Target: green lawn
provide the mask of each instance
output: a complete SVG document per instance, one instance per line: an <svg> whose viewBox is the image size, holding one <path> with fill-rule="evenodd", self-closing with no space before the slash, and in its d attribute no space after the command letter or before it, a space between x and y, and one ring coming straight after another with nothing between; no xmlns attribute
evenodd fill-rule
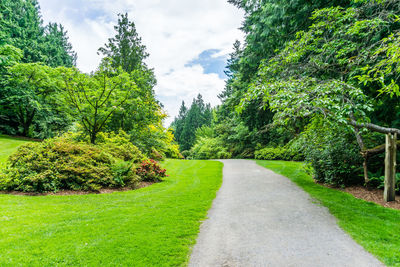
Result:
<svg viewBox="0 0 400 267"><path fill-rule="evenodd" d="M19 146L27 142L26 140L18 139L12 137L1 135L0 136L0 165L4 163L7 159L9 155L16 151Z"/></svg>
<svg viewBox="0 0 400 267"><path fill-rule="evenodd" d="M201 220L203 220L222 182L222 163L214 161L190 161L168 160L162 164L168 171L169 177L163 182L139 190L98 195L48 196L33 197L23 196L0 195L0 266L14 265L33 266L73 265L78 266L178 266L187 264L191 246L195 243Z"/></svg>
<svg viewBox="0 0 400 267"><path fill-rule="evenodd" d="M257 161L258 164L271 170L287 177L301 187L313 197L329 209L329 210L338 220L338 224L354 238L357 242L387 265L392 266L400 266L400 211L383 207L373 203L358 199L347 193L337 190L325 187L318 184L314 183L313 179L302 170L302 163L294 162L270 161Z"/></svg>

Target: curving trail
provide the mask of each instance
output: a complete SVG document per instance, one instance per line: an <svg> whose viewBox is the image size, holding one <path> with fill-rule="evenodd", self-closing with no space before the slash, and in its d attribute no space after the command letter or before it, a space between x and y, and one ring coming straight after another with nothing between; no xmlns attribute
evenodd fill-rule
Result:
<svg viewBox="0 0 400 267"><path fill-rule="evenodd" d="M334 217L329 213L327 209L313 202L309 195L286 178L264 168L249 160L221 160L224 164L223 183L208 215L208 219L202 224L198 238L190 259L189 266L197 266L201 267L212 266L313 266L384 266L378 260L368 253L342 230L337 225Z"/></svg>

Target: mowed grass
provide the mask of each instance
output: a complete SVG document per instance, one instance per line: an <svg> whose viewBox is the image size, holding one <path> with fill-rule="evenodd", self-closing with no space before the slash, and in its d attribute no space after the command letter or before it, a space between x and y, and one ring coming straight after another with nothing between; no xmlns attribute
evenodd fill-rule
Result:
<svg viewBox="0 0 400 267"><path fill-rule="evenodd" d="M18 139L11 137L3 135L0 135L0 165L4 164L7 160L9 156L10 155L17 150L18 147L23 144L28 142L30 142L22 139Z"/></svg>
<svg viewBox="0 0 400 267"><path fill-rule="evenodd" d="M338 224L355 239L358 243L388 266L400 266L400 211L383 207L373 203L358 199L347 193L342 191L325 187L314 182L313 179L302 170L302 163L296 162L268 161L257 161L258 164L275 172L287 177L302 188L323 205L327 207L331 213L338 219Z"/></svg>
<svg viewBox="0 0 400 267"><path fill-rule="evenodd" d="M191 247L195 242L201 221L206 218L206 214L222 181L222 163L214 161L191 161L167 160L163 164L170 176L163 182L139 190L106 194L55 196L24 196L0 195L0 266L68 266L181 266L187 264Z"/></svg>

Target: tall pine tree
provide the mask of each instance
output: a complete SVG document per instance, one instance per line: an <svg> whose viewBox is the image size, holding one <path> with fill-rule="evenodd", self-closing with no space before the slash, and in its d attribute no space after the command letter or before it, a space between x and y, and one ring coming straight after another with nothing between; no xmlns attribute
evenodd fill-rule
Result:
<svg viewBox="0 0 400 267"><path fill-rule="evenodd" d="M143 62L149 55L146 51L146 47L142 43L141 39L137 32L134 22L129 20L127 12L124 14L119 14L118 23L114 28L117 33L114 37L108 39L108 43L103 47L99 48L98 52L104 55L104 56L112 59L112 63L114 67L122 67L123 70L129 73L135 70L140 69L147 65Z"/></svg>
<svg viewBox="0 0 400 267"><path fill-rule="evenodd" d="M72 50L72 46L69 42L66 32L60 24L51 23L44 28L40 12L40 7L37 0L0 0L0 45L12 45L22 50L23 54L22 62L28 63L41 62L53 67L60 66L70 67L75 65L76 59L76 53Z"/></svg>
<svg viewBox="0 0 400 267"><path fill-rule="evenodd" d="M210 126L212 119L212 110L210 104L205 104L201 94L199 94L193 101L190 108L187 109L184 102L182 101L179 114L175 119L171 126L175 129L175 137L177 141L180 146L180 151L189 150L193 146L196 138L196 130L204 125Z"/></svg>

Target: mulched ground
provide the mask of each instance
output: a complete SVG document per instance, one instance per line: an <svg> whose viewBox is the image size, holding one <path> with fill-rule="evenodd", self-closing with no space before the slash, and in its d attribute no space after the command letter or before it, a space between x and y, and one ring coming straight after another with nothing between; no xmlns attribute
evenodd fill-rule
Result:
<svg viewBox="0 0 400 267"><path fill-rule="evenodd" d="M60 191L56 193L52 192L46 193L30 193L15 191L0 191L0 194L18 195L31 196L35 196L56 195L76 195L97 194L106 194L116 192L130 191L150 186L151 185L155 183L153 182L141 182L138 186L137 188L133 189L131 187L127 187L114 189L101 189L101 190L97 192L85 191L78 191L68 190Z"/></svg>
<svg viewBox="0 0 400 267"><path fill-rule="evenodd" d="M383 190L381 189L368 189L364 187L360 186L351 186L353 187L348 187L344 189L339 189L346 192L347 192L351 194L357 198L365 200L370 202L374 202L382 206L386 207L400 210L400 196L396 194L396 200L391 202L385 202L383 198Z"/></svg>

